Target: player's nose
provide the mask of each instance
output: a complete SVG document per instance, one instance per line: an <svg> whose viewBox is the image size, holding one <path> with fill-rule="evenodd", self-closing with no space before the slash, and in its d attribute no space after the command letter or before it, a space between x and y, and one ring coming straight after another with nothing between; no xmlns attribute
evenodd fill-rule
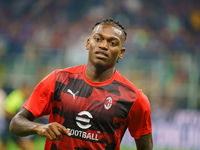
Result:
<svg viewBox="0 0 200 150"><path fill-rule="evenodd" d="M102 40L99 46L99 48L104 49L102 50L107 50L108 48L108 44L107 40Z"/></svg>

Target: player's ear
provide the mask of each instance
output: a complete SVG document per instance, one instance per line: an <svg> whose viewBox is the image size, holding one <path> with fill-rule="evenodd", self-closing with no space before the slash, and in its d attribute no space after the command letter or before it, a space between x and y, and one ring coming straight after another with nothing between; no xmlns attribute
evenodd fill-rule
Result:
<svg viewBox="0 0 200 150"><path fill-rule="evenodd" d="M86 44L86 50L89 50L90 40L90 38L88 38Z"/></svg>
<svg viewBox="0 0 200 150"><path fill-rule="evenodd" d="M118 56L120 60L121 59L122 59L125 53L125 50L127 50L123 47L122 47Z"/></svg>

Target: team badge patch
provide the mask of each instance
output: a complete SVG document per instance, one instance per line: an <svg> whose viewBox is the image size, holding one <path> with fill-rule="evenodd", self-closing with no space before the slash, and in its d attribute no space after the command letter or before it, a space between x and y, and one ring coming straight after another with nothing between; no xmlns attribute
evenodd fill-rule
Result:
<svg viewBox="0 0 200 150"><path fill-rule="evenodd" d="M104 108L107 109L107 110L111 108L113 101L111 97L107 97L104 103Z"/></svg>

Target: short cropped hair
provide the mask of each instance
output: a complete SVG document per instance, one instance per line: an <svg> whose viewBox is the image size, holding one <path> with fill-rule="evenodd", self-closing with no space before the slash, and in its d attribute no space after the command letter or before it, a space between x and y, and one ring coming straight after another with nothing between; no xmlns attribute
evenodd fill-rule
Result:
<svg viewBox="0 0 200 150"><path fill-rule="evenodd" d="M101 24L112 25L116 27L117 27L123 31L124 35L124 42L126 40L127 34L125 30L124 29L123 25L119 23L119 21L111 19L113 18L108 18L106 19L105 19L96 23L92 29L94 29L96 26Z"/></svg>

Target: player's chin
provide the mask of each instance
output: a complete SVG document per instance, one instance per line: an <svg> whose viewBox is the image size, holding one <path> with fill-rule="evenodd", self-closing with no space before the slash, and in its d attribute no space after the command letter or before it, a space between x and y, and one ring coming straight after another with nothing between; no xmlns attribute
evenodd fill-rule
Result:
<svg viewBox="0 0 200 150"><path fill-rule="evenodd" d="M96 62L95 65L95 67L101 69L106 69L111 68L116 64L105 62Z"/></svg>
<svg viewBox="0 0 200 150"><path fill-rule="evenodd" d="M96 64L95 62L95 67L98 68L104 68L105 64L101 62L97 62Z"/></svg>
<svg viewBox="0 0 200 150"><path fill-rule="evenodd" d="M103 69L109 68L113 66L114 65L112 61L111 63L108 59L95 59L93 62L93 63L96 68Z"/></svg>

